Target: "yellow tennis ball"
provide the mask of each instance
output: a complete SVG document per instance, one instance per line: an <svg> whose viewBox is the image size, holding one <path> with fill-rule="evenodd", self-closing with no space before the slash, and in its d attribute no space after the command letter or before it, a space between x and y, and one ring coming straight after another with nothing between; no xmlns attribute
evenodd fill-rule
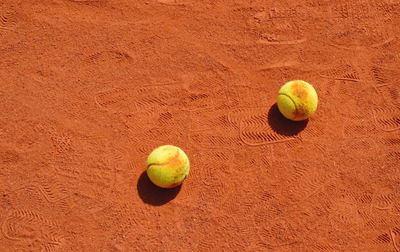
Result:
<svg viewBox="0 0 400 252"><path fill-rule="evenodd" d="M311 117L315 112L317 108L318 102L318 97L317 93L311 84L301 80L294 80L286 83L280 88L277 101L278 108L285 118L295 121L299 121L304 120Z"/></svg>
<svg viewBox="0 0 400 252"><path fill-rule="evenodd" d="M163 145L153 150L148 157L147 162L147 174L150 180L156 185L163 188L171 188L179 186L187 177L189 173L190 167L189 159L183 150L178 147L171 145Z"/></svg>

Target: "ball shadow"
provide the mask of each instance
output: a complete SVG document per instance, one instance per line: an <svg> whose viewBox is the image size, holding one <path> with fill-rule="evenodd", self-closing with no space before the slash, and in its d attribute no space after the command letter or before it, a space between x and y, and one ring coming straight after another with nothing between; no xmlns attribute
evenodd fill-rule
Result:
<svg viewBox="0 0 400 252"><path fill-rule="evenodd" d="M285 118L280 112L276 103L270 108L270 109L268 113L268 122L271 128L278 134L286 136L294 136L298 134L302 131L304 130L308 123L308 118L307 120L299 121L292 121L288 119Z"/></svg>
<svg viewBox="0 0 400 252"><path fill-rule="evenodd" d="M138 193L143 202L155 206L160 206L165 204L174 199L177 195L181 189L182 184L177 187L169 189L160 188L153 184L148 177L145 170L140 176L137 183L137 187Z"/></svg>

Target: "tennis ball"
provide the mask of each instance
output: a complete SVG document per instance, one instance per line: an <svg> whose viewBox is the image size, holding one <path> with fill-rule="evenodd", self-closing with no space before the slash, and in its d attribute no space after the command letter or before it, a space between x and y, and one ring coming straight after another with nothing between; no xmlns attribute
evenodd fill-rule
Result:
<svg viewBox="0 0 400 252"><path fill-rule="evenodd" d="M156 185L163 188L171 188L179 186L187 177L189 173L190 167L189 159L183 150L178 147L171 145L164 145L158 147L152 151L148 157L147 162L147 174L150 180Z"/></svg>
<svg viewBox="0 0 400 252"><path fill-rule="evenodd" d="M317 108L318 102L318 97L316 92L312 85L304 81L300 80L294 80L286 83L281 87L278 94L277 103L279 111L288 119L295 121L299 121L307 119L311 117L315 112Z"/></svg>

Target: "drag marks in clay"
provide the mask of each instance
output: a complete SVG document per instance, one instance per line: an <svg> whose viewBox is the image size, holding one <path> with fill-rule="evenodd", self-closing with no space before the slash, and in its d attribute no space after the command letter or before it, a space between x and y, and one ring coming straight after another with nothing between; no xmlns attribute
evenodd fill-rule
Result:
<svg viewBox="0 0 400 252"><path fill-rule="evenodd" d="M342 64L337 67L328 69L321 72L320 75L321 77L326 78L337 80L350 81L354 82L358 82L361 80L360 79L359 75L352 65L348 64Z"/></svg>
<svg viewBox="0 0 400 252"><path fill-rule="evenodd" d="M400 90L396 82L400 77L398 27L400 4L385 0L325 1L208 1L204 4L188 0L158 0L132 1L87 0L26 1L0 0L0 37L4 40L1 97L5 105L0 116L0 162L3 191L0 195L0 250L23 251L186 251L400 251L400 207L398 190L400 155ZM145 173L145 158L157 146L168 143L179 146L188 153L193 170L177 192L160 200L161 190L143 192L140 181ZM315 116L303 122L286 121L274 104L280 84L296 78L307 80L316 87L320 101Z"/></svg>

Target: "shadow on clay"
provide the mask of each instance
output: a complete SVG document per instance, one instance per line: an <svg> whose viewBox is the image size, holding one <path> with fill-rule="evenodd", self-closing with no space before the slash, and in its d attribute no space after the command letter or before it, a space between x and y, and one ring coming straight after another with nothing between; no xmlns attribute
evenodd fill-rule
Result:
<svg viewBox="0 0 400 252"><path fill-rule="evenodd" d="M291 137L295 136L305 129L308 123L308 119L303 121L292 121L288 119L285 118L280 112L276 103L269 109L268 114L268 122L271 128L278 134Z"/></svg>
<svg viewBox="0 0 400 252"><path fill-rule="evenodd" d="M154 206L160 206L165 204L174 199L177 195L181 189L181 185L177 187L169 189L166 189L155 186L150 180L147 175L146 171L144 171L139 178L137 183L137 187L138 193L143 202Z"/></svg>

